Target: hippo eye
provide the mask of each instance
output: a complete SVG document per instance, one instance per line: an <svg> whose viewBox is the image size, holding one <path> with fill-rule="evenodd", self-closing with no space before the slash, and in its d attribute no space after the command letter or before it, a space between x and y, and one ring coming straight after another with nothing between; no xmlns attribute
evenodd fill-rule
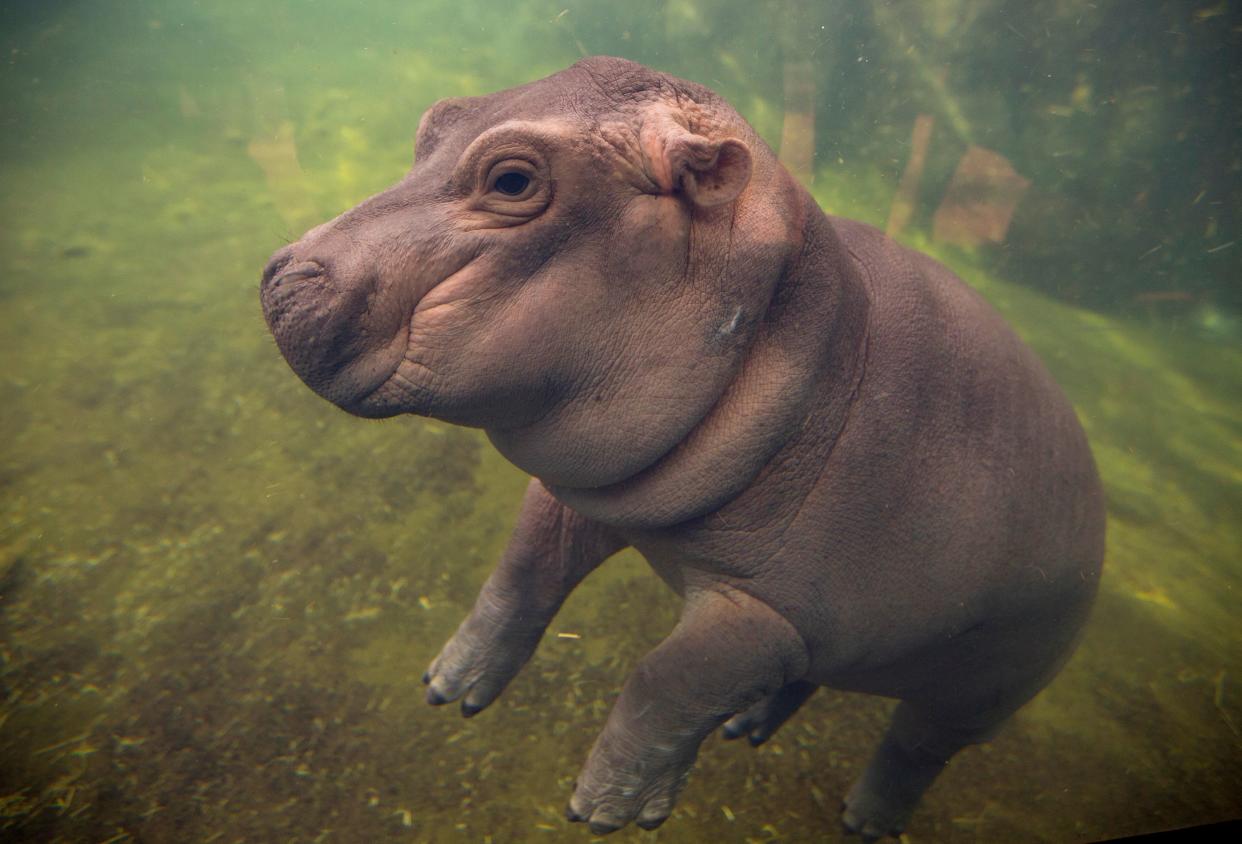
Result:
<svg viewBox="0 0 1242 844"><path fill-rule="evenodd" d="M512 157L497 161L486 171L486 178L482 180L471 203L478 210L487 213L485 225L490 226L518 225L539 216L549 204L551 193L551 181L545 175L545 167L524 158Z"/></svg>
<svg viewBox="0 0 1242 844"><path fill-rule="evenodd" d="M526 175L522 173L510 171L499 176L494 183L494 188L499 192L507 196L517 196L522 194L530 184L530 178Z"/></svg>
<svg viewBox="0 0 1242 844"><path fill-rule="evenodd" d="M503 199L507 203L511 200L523 201L534 195L537 191L536 169L530 162L520 159L508 159L496 163L491 169L486 182L486 192L499 199Z"/></svg>

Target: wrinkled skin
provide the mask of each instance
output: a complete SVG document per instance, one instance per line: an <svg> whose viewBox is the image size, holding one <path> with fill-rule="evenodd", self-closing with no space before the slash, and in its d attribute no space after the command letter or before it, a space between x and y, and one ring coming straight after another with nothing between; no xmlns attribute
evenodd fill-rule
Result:
<svg viewBox="0 0 1242 844"><path fill-rule="evenodd" d="M1103 553L1103 503L1093 460L1073 411L1040 363L983 301L945 268L861 224L825 216L738 114L709 90L618 59L591 58L544 80L488 96L439 102L418 126L415 167L397 184L276 253L263 276L262 300L269 326L291 367L317 392L353 414L378 417L413 412L483 429L502 454L533 476L511 542L472 611L425 673L431 703L458 700L468 716L491 704L523 665L568 592L604 559L625 546L635 546L686 603L679 624L630 676L577 781L567 814L600 834L633 822L651 829L667 819L704 738L715 728L762 743L821 685L899 698L892 725L842 807L845 826L870 838L899 834L925 789L958 749L984 740L1051 679L1070 653L1095 594Z"/></svg>

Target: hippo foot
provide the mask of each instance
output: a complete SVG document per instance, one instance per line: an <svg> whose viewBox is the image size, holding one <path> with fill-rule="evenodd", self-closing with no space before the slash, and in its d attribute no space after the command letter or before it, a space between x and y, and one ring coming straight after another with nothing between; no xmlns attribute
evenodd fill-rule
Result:
<svg viewBox="0 0 1242 844"><path fill-rule="evenodd" d="M422 678L427 687L427 701L436 706L462 698L461 711L465 717L473 716L494 701L533 653L542 635L542 630L513 629L509 626L487 621L476 608L442 649Z"/></svg>
<svg viewBox="0 0 1242 844"><path fill-rule="evenodd" d="M841 820L845 834L859 835L865 843L875 842L886 837L900 838L913 808L888 803L874 793L866 794L861 792L857 783L848 794L842 807Z"/></svg>
<svg viewBox="0 0 1242 844"><path fill-rule="evenodd" d="M919 748L909 749L902 746L890 733L880 745L861 778L849 790L843 804L841 819L847 832L861 835L865 841L874 841L887 836L900 836L924 793L945 765L945 761Z"/></svg>
<svg viewBox="0 0 1242 844"><path fill-rule="evenodd" d="M693 751L687 755L667 746L638 749L638 756L632 756L633 748L610 747L601 742L593 751L577 782L565 815L572 822L586 822L594 835L603 835L621 828L632 821L643 829L652 830L661 825L670 815L677 797L687 778L694 758Z"/></svg>
<svg viewBox="0 0 1242 844"><path fill-rule="evenodd" d="M818 687L802 680L786 685L773 694L765 697L747 709L731 718L722 728L723 737L728 741L746 736L750 744L757 747L767 741L776 731L805 701Z"/></svg>

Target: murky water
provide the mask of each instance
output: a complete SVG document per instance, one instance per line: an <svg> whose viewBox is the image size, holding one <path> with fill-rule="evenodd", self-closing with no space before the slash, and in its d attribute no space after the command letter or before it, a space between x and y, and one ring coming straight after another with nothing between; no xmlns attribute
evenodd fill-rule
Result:
<svg viewBox="0 0 1242 844"><path fill-rule="evenodd" d="M575 775L629 668L673 626L678 603L635 555L623 554L589 579L556 620L535 658L494 707L471 722L424 704L419 674L462 617L502 547L526 481L475 432L410 417L381 423L350 418L314 396L287 370L265 328L256 298L257 275L273 249L401 177L419 113L439 97L482 93L544 76L591 52L627 55L712 86L735 102L830 210L900 230L901 238L942 258L998 305L1046 360L1081 412L1106 484L1111 515L1103 590L1083 645L1067 670L990 745L962 753L928 795L906 834L910 841L1077 841L1242 816L1242 518L1242 339L1238 332L1237 153L1210 131L1237 132L1238 105L1211 100L1222 46L1238 47L1237 4L1186 4L1176 21L1140 21L1120 33L1099 23L1109 4L1024 4L1024 15L1005 17L1006 3L928 2L913 19L897 5L767 3L645 2L614 8L590 2L394 2L352 7L291 1L261 4L174 2L17 4L2 11L0 226L0 838L27 841L583 841L590 835L561 817ZM825 691L760 751L709 739L673 819L657 833L620 832L620 841L821 841L837 836L836 808L881 731L890 703ZM1014 175L993 178L992 230L972 227L949 201L971 145L1004 157ZM1163 27L1184 97L1106 83L1092 68L1158 50ZM1097 172L1147 172L1172 167L1181 194L1154 178L1146 194L1090 203L1073 192ZM1062 80L1041 72L1056 57L1040 26L1066 32L1076 14L1086 33ZM987 45L980 32L1014 42L1009 64L959 69ZM1061 169L1039 169L1039 148Z"/></svg>

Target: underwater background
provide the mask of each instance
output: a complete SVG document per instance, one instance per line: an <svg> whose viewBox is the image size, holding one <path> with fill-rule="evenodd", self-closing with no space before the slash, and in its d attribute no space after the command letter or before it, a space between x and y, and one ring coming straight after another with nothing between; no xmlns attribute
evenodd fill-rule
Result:
<svg viewBox="0 0 1242 844"><path fill-rule="evenodd" d="M989 745L963 752L930 790L904 837L908 841L1078 842L1242 816L1242 104L1242 3L1013 0L862 2L484 0L207 2L0 2L0 840L77 842L588 841L590 834L562 819L572 782L627 672L674 624L679 602L631 551L608 563L573 594L529 665L494 706L472 721L424 704L420 674L470 607L515 518L525 478L490 449L481 433L411 417L379 422L351 418L313 395L285 366L262 321L256 282L270 252L403 176L419 114L439 97L480 94L545 76L590 53L622 55L715 88L748 118L829 211L869 221L943 260L996 304L1045 360L1078 407L1106 484L1110 518L1103 590L1081 647L1063 673ZM839 801L877 742L891 702L823 690L761 750L709 739L672 819L657 832L617 832L616 841L835 841Z"/></svg>

